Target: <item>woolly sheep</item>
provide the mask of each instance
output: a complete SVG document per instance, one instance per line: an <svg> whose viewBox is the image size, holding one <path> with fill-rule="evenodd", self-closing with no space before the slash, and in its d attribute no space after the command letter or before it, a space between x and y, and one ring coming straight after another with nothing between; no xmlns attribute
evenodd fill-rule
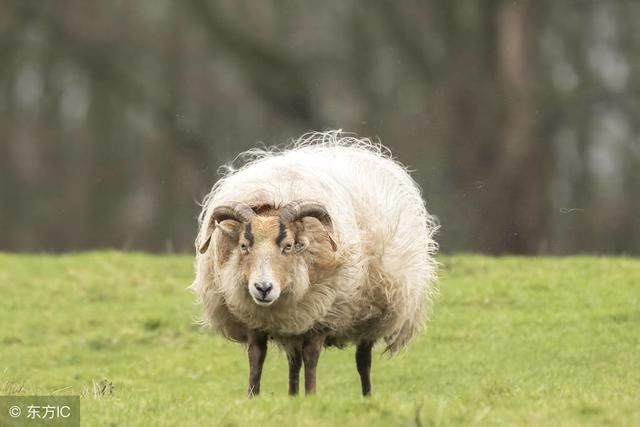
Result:
<svg viewBox="0 0 640 427"><path fill-rule="evenodd" d="M437 225L425 208L419 188L401 164L392 159L390 152L382 145L337 131L307 133L286 149L252 149L236 158L242 167L226 166L226 172L205 198L199 220L200 227L196 241L196 277L192 287L203 307L203 322L230 340L248 344L249 368L249 396L260 392L260 380L269 338L285 350L289 363L289 395L297 394L301 365L305 365L305 392L312 395L316 388L315 373L321 347L356 344L356 363L364 396L371 393L370 374L372 346L383 339L390 354L401 350L422 327L434 290L437 245L433 238Z"/></svg>

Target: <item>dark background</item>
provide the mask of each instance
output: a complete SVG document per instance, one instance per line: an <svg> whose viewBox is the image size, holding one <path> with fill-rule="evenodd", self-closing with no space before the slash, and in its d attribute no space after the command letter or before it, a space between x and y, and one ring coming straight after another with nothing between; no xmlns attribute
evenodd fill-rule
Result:
<svg viewBox="0 0 640 427"><path fill-rule="evenodd" d="M158 251L193 251L198 203L216 180L216 168L250 146L286 143L306 131L339 128L378 138L413 170L424 191L429 210L438 216L442 225L439 241L444 252L470 251L537 254L597 253L640 254L640 103L640 2L605 0L508 0L358 1L203 0L61 1L0 0L0 251L61 251L106 248Z"/></svg>

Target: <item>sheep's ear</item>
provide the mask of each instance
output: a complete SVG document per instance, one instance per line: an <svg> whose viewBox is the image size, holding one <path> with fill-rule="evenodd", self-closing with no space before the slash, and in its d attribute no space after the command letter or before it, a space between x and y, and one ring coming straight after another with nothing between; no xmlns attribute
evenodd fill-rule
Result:
<svg viewBox="0 0 640 427"><path fill-rule="evenodd" d="M309 217L301 220L304 232L301 235L296 237L297 241L303 240L300 237L307 233L313 240L320 241L326 238L331 246L332 250L336 252L338 248L333 236L333 232L330 228ZM299 250L296 243L296 252L300 252L304 251L309 243L309 239L305 238L306 242Z"/></svg>
<svg viewBox="0 0 640 427"><path fill-rule="evenodd" d="M234 221L224 221L221 223L216 223L214 219L211 219L209 223L199 239L198 251L203 255L209 248L214 230L217 229L225 236L236 242L239 240L240 224Z"/></svg>
<svg viewBox="0 0 640 427"><path fill-rule="evenodd" d="M230 239L235 242L239 241L240 232L241 224L237 222L233 221L223 221L222 223L218 223L215 228L219 230L222 234Z"/></svg>
<svg viewBox="0 0 640 427"><path fill-rule="evenodd" d="M211 219L207 225L203 230L198 237L197 244L198 250L200 254L204 254L208 250L214 229L215 229L215 220Z"/></svg>

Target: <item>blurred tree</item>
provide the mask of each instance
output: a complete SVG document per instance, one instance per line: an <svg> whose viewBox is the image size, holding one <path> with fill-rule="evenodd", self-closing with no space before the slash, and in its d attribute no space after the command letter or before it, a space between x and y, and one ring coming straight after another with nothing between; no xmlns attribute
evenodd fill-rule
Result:
<svg viewBox="0 0 640 427"><path fill-rule="evenodd" d="M640 3L614 1L560 2L524 0L342 1L216 0L112 2L1 0L0 13L0 250L76 250L99 247L168 251L192 250L197 203L216 179L216 168L240 151L260 143L283 143L309 129L340 128L378 137L414 170L431 210L442 219L442 250L500 253L554 253L591 252L640 253L640 201L636 194L640 184L639 103L640 66L638 58Z"/></svg>
<svg viewBox="0 0 640 427"><path fill-rule="evenodd" d="M535 253L540 251L547 236L545 213L548 209L545 198L548 157L547 152L548 145L540 135L539 127L542 105L538 98L539 72L537 41L539 15L543 6L534 0L502 1L497 12L498 75L500 85L499 94L503 102L503 127L498 136L500 142L497 146L495 168L490 179L493 199L484 211L486 224L494 224L487 238L488 250L492 252ZM498 225L493 218L506 218L504 223Z"/></svg>

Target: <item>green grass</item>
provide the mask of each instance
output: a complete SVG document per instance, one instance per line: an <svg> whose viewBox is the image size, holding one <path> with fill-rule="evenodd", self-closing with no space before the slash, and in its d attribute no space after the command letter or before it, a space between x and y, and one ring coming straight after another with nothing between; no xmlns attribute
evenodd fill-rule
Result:
<svg viewBox="0 0 640 427"><path fill-rule="evenodd" d="M504 425L527 426L640 426L640 260L617 258L491 258L476 256L443 257L439 294L428 330L417 338L405 353L393 358L375 355L373 371L374 396L370 399L361 398L352 350L328 350L321 356L318 376L319 394L311 398L286 396L286 362L282 353L272 347L266 361L261 397L249 400L245 397L247 366L244 348L210 335L193 324L199 310L187 288L192 278L192 258L104 252L62 256L0 255L0 394L81 394L82 426L178 426L201 425L242 426L399 426ZM96 384L106 379L113 384L112 393L101 394Z"/></svg>

